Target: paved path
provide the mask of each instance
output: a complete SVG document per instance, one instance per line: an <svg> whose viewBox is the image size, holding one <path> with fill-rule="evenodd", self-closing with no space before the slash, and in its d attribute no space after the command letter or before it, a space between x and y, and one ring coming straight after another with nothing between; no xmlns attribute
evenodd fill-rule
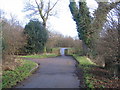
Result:
<svg viewBox="0 0 120 90"><path fill-rule="evenodd" d="M20 85L16 87L19 88L79 88L79 81L76 75L75 74L75 68L76 70L75 63L76 63L74 59L70 56L61 56L53 58L41 59L30 59L38 63L40 63L40 67L37 71L36 73L35 73L26 80L20 84Z"/></svg>

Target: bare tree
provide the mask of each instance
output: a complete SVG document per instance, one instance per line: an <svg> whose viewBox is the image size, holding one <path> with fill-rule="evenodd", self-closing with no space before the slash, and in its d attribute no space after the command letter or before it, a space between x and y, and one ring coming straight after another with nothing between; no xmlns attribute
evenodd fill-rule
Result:
<svg viewBox="0 0 120 90"><path fill-rule="evenodd" d="M53 32L50 32L49 35L48 42L47 40L46 46L47 50L49 50L53 48L60 47L73 48L72 51L72 52L79 53L80 53L81 49L82 51L81 41L78 39L73 39L72 37L68 36L63 36L62 34L55 32L57 33ZM74 48L74 52L73 50Z"/></svg>
<svg viewBox="0 0 120 90"><path fill-rule="evenodd" d="M33 2L31 2L31 0L30 0L26 3L25 11L32 11L32 13L30 14L30 17L31 15L39 14L39 16L41 17L43 25L46 28L46 22L47 22L48 18L51 15L51 12L55 6L55 7L59 0L56 1L53 5L51 5L51 0L48 0L48 2L45 2L45 0L33 0ZM47 3L47 5L46 4ZM34 2L34 3L33 2Z"/></svg>

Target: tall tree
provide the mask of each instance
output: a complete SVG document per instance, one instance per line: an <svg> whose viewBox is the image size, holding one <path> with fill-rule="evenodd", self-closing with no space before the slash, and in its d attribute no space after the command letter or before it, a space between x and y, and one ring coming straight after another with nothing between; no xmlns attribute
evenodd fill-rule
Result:
<svg viewBox="0 0 120 90"><path fill-rule="evenodd" d="M115 2L111 0L111 3L107 2L100 2L97 0L96 1L98 5L97 11L96 9L94 13L94 18L90 26L90 30L91 32L90 37L91 41L90 46L90 52L93 59L94 56L94 60L98 54L97 50L96 49L98 42L99 42L100 34L103 29L103 27L107 20L107 17L110 11L114 9L120 2L120 0L118 3L117 1Z"/></svg>
<svg viewBox="0 0 120 90"><path fill-rule="evenodd" d="M79 2L79 4L78 8L75 1L70 2L70 5L69 5L71 12L73 16L74 21L75 20L77 27L77 28L79 39L83 41L83 50L85 55L87 52L87 47L89 47L90 41L89 35L90 33L89 29L91 21L91 19L88 7L87 8L86 2Z"/></svg>
<svg viewBox="0 0 120 90"><path fill-rule="evenodd" d="M113 72L114 76L118 75L119 72L120 74L120 61L119 46L120 46L119 41L119 32L120 28L119 30L120 22L119 23L120 15L120 4L118 4L108 15L107 19L108 17L108 19L106 23L104 25L103 31L101 32L101 36L97 45L97 49L98 55L97 54L98 61L101 61L105 63L103 63L105 67L106 68L107 68ZM113 18L113 16L115 17L117 18Z"/></svg>
<svg viewBox="0 0 120 90"><path fill-rule="evenodd" d="M79 2L79 9L77 6L74 0L71 1L73 2L70 2L70 9L74 19L75 20L77 25L78 34L80 38L80 39L84 41L84 43L88 44L88 45L90 48L90 52L97 52L94 50L97 48L95 48L98 41L99 41L100 33L102 30L104 23L106 22L108 13L120 3L120 1L113 2L113 0L111 3L107 2L100 2L97 0L95 1L98 3L98 7L94 14L94 19L92 20L92 24L91 22L89 26L88 23L86 24L87 23L85 22L89 22L89 17L88 18L88 21L86 21L86 20L87 17L84 17L85 14L85 16L90 16L87 14L89 13L84 14L86 13L82 13L85 11L87 12L87 10L85 10L85 5L84 3L86 2ZM84 33L84 29L86 28L86 30ZM87 36L87 40L86 38L85 36ZM95 54L97 53L93 53ZM83 15L83 18L82 16ZM84 20L81 20L82 19ZM87 26L87 29L86 27Z"/></svg>
<svg viewBox="0 0 120 90"><path fill-rule="evenodd" d="M91 25L91 31L94 33L90 36L92 36L93 40L94 43L98 41L99 40L99 36L101 35L99 35L102 30L103 26L107 20L107 16L110 11L114 8L116 7L116 5L120 2L110 2L112 3L106 2L100 2L96 0L98 4L98 7L94 14L94 20L92 24ZM93 46L94 48L95 43Z"/></svg>
<svg viewBox="0 0 120 90"><path fill-rule="evenodd" d="M51 12L55 6L55 7L59 0L56 1L53 5L51 5L51 0L48 0L47 6L46 4L47 1L45 2L45 0L33 0L33 2L31 2L31 0L30 0L26 3L25 11L32 11L33 13L31 15L39 14L40 17L41 17L43 26L46 28L46 22L47 22L48 18L51 15ZM33 3L33 2L35 2ZM35 4L34 4L35 3Z"/></svg>
<svg viewBox="0 0 120 90"><path fill-rule="evenodd" d="M26 46L25 46L27 54L28 53L39 53L43 52L46 41L47 41L48 35L47 31L42 24L42 23L37 20L30 20L30 21L25 27L24 35L25 34L26 34L28 38L28 41Z"/></svg>

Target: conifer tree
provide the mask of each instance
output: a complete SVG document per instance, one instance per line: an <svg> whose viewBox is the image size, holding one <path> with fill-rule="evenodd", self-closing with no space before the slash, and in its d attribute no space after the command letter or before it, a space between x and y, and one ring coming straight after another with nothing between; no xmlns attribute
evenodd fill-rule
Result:
<svg viewBox="0 0 120 90"><path fill-rule="evenodd" d="M25 27L24 35L25 34L26 34L28 38L28 41L26 46L25 46L27 54L28 53L39 53L44 51L45 44L47 41L48 35L47 31L42 24L42 23L37 20L30 20L30 21Z"/></svg>

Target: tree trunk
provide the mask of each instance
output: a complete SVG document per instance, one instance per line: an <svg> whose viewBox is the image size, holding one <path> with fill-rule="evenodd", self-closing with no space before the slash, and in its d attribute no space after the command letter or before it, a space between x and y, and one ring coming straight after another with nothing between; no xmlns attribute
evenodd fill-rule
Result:
<svg viewBox="0 0 120 90"><path fill-rule="evenodd" d="M85 41L82 41L82 45L83 51L83 55L86 56L88 51L88 47L87 46L84 42Z"/></svg>
<svg viewBox="0 0 120 90"><path fill-rule="evenodd" d="M43 21L43 25L46 30L46 23L47 22Z"/></svg>
<svg viewBox="0 0 120 90"><path fill-rule="evenodd" d="M44 17L43 21L43 25L46 30L46 23L47 21Z"/></svg>

